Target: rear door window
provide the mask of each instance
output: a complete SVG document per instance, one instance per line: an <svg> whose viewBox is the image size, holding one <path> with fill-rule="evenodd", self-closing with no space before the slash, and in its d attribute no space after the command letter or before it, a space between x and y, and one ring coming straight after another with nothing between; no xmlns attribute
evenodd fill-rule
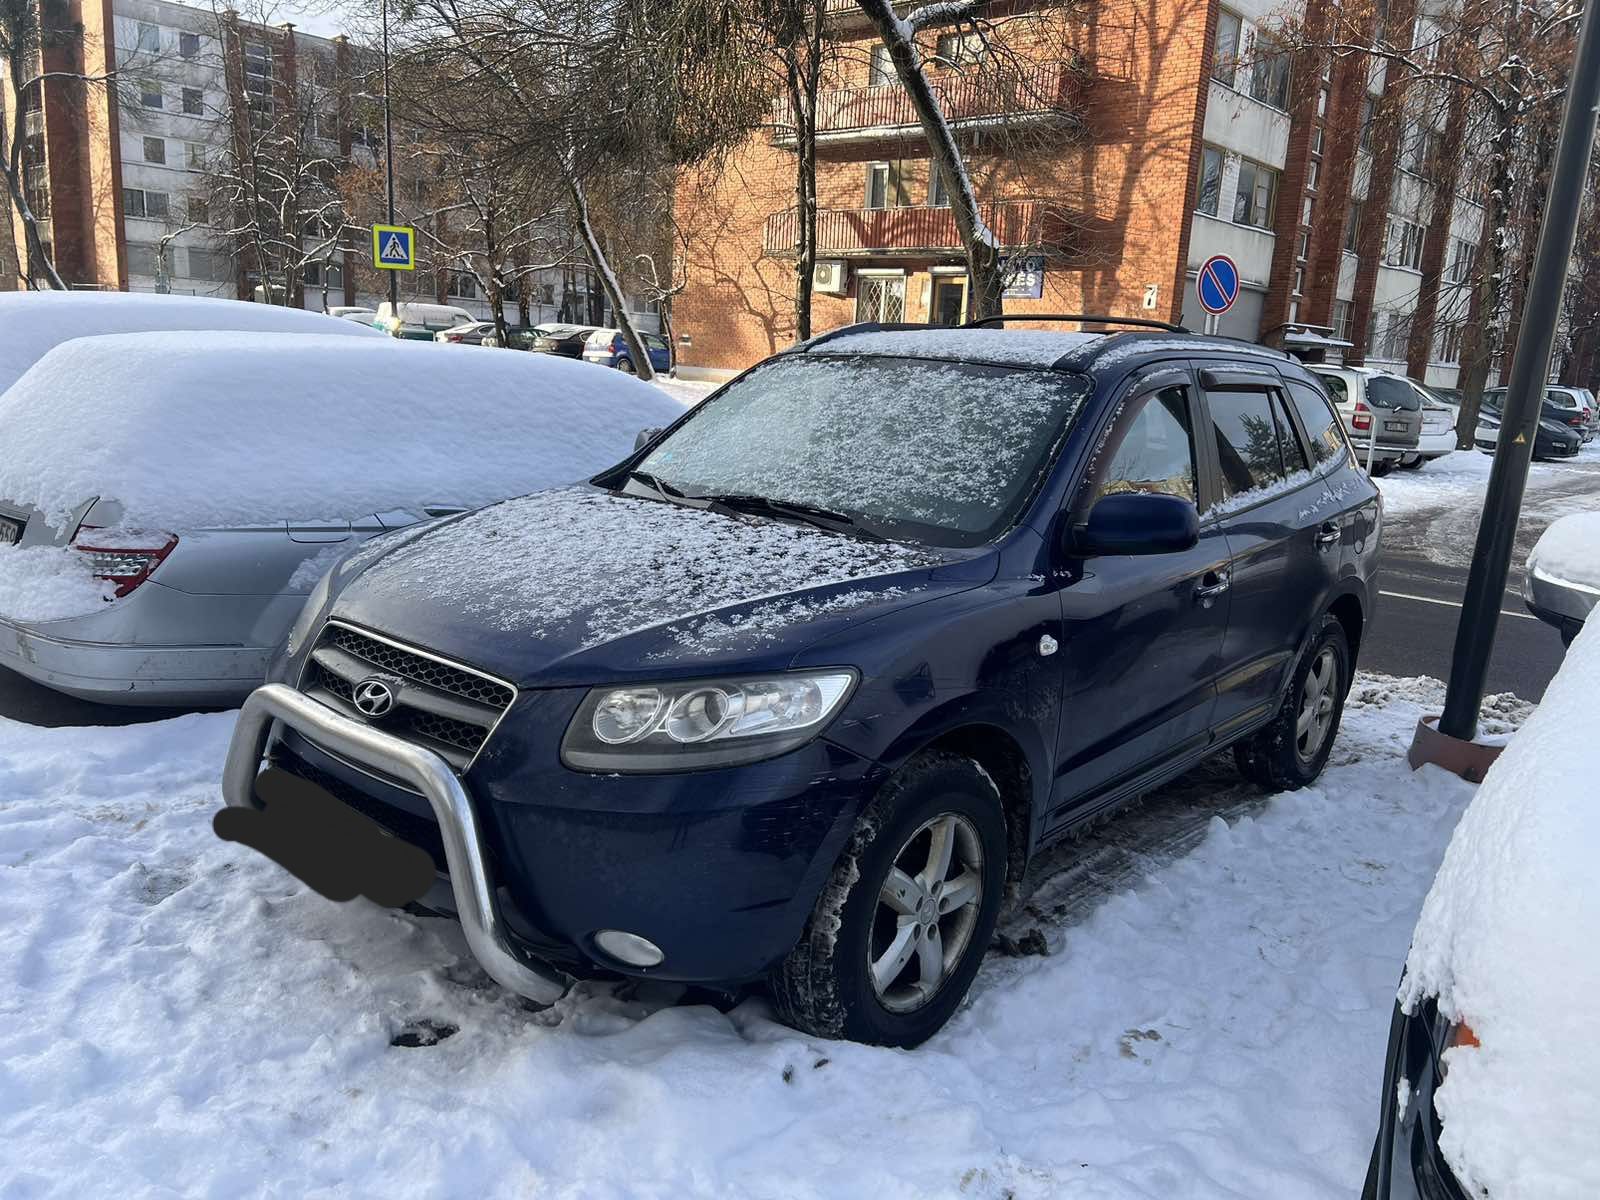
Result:
<svg viewBox="0 0 1600 1200"><path fill-rule="evenodd" d="M1284 435L1292 432L1271 390L1208 390L1207 399L1211 414L1223 488L1222 501L1241 500L1248 505L1252 494L1279 485L1295 471L1304 469L1304 458L1297 441Z"/></svg>
<svg viewBox="0 0 1600 1200"><path fill-rule="evenodd" d="M1347 383L1342 376L1319 373L1317 377L1327 389L1336 404L1342 405L1349 402Z"/></svg>
<svg viewBox="0 0 1600 1200"><path fill-rule="evenodd" d="M1325 397L1307 385L1292 380L1287 383L1290 397L1308 438L1313 455L1319 466L1331 462L1348 453L1348 444L1342 420Z"/></svg>

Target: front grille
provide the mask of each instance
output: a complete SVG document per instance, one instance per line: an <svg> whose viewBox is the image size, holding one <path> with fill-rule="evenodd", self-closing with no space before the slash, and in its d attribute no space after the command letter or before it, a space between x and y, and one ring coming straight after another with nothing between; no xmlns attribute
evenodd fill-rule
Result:
<svg viewBox="0 0 1600 1200"><path fill-rule="evenodd" d="M331 707L437 752L459 771L467 768L516 694L512 686L462 666L445 662L342 624L327 623L302 673L300 690ZM377 674L393 687L397 695L393 710L379 718L368 718L353 705L354 689L361 681Z"/></svg>

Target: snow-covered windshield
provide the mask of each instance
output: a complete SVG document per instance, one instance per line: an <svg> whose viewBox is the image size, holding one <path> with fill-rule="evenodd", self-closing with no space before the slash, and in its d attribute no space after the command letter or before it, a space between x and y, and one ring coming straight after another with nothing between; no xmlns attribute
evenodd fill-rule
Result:
<svg viewBox="0 0 1600 1200"><path fill-rule="evenodd" d="M691 496L722 495L752 496L837 511L888 537L940 545L976 545L1007 529L1034 491L1092 386L1086 378L1052 371L891 357L815 358L798 356L778 358L729 386L647 456L637 469Z"/></svg>

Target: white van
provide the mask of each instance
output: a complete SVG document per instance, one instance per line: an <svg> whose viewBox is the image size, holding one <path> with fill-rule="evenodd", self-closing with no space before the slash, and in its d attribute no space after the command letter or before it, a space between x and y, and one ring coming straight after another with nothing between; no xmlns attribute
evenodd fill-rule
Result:
<svg viewBox="0 0 1600 1200"><path fill-rule="evenodd" d="M386 301L379 305L373 325L392 336L407 340L432 341L437 332L479 320L475 315L459 307L432 303L403 301L399 305L398 320L390 303Z"/></svg>

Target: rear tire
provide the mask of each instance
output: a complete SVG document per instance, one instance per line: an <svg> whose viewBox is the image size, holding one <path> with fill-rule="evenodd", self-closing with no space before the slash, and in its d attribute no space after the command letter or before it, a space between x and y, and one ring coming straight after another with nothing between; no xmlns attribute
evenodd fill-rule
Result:
<svg viewBox="0 0 1600 1200"><path fill-rule="evenodd" d="M1234 746L1235 764L1246 779L1270 791L1294 791L1315 781L1323 770L1337 736L1342 710L1352 677L1348 639L1338 618L1325 613L1316 625L1309 643L1297 664L1279 712L1267 727Z"/></svg>
<svg viewBox="0 0 1600 1200"><path fill-rule="evenodd" d="M1415 461L1403 462L1400 464L1403 469L1411 470L1415 470L1419 469L1425 465L1427 460L1418 457Z"/></svg>
<svg viewBox="0 0 1600 1200"><path fill-rule="evenodd" d="M630 360L623 359L618 362L618 369L623 373L633 375L637 374L636 369Z"/></svg>
<svg viewBox="0 0 1600 1200"><path fill-rule="evenodd" d="M778 1015L787 1024L814 1035L910 1049L940 1030L963 1001L992 937L1002 899L1007 861L1007 841L1001 798L992 779L973 759L935 750L915 757L885 784L860 817L849 842L824 887L798 943L772 973L768 987Z"/></svg>
<svg viewBox="0 0 1600 1200"><path fill-rule="evenodd" d="M1374 477L1382 477L1387 475L1393 471L1395 463L1391 460L1380 460L1373 463L1369 473Z"/></svg>

